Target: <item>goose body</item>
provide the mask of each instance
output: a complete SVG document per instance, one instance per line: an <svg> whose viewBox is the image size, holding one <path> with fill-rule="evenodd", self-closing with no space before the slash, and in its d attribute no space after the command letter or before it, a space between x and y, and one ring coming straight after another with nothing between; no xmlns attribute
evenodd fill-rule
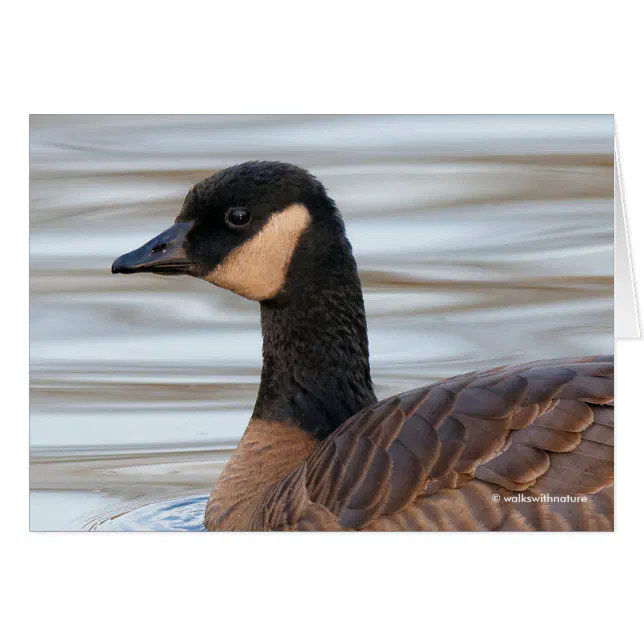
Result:
<svg viewBox="0 0 644 644"><path fill-rule="evenodd" d="M371 380L364 304L356 265L338 208L319 181L298 167L278 162L249 162L225 170L193 186L174 225L140 248L117 259L111 269L116 273L148 272L193 275L260 303L263 340L263 368L257 400L247 429L209 498L204 521L208 530L611 530L613 525L613 356L599 356L546 360L471 373L423 387L377 402Z"/></svg>

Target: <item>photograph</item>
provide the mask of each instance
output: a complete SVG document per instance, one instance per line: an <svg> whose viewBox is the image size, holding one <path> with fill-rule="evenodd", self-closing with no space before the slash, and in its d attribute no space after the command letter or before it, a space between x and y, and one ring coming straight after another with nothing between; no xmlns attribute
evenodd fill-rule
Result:
<svg viewBox="0 0 644 644"><path fill-rule="evenodd" d="M614 174L614 117L600 114L325 115L31 114L29 121L29 524L31 532L269 532L613 532Z"/></svg>

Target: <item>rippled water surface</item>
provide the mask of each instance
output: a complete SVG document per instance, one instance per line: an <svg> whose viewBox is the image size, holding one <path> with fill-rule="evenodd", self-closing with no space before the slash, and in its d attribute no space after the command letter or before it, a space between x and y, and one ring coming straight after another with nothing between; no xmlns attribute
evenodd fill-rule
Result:
<svg viewBox="0 0 644 644"><path fill-rule="evenodd" d="M31 124L31 528L39 530L199 530L207 493L245 427L256 395L262 361L258 305L189 277L112 276L110 262L170 226L190 185L219 169L249 159L283 160L307 167L323 181L344 214L365 289L374 380L379 398L462 372L510 362L548 357L612 352L613 224L612 117L341 117L162 116L38 117Z"/></svg>

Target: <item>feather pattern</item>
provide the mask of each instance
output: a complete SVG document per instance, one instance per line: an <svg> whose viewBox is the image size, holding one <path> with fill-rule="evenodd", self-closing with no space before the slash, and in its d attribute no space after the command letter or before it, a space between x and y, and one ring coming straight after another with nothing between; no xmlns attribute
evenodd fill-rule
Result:
<svg viewBox="0 0 644 644"><path fill-rule="evenodd" d="M467 374L389 398L355 414L325 440L296 469L269 490L252 522L252 528L280 530L611 530L613 522L613 364L612 357L595 357L543 361Z"/></svg>

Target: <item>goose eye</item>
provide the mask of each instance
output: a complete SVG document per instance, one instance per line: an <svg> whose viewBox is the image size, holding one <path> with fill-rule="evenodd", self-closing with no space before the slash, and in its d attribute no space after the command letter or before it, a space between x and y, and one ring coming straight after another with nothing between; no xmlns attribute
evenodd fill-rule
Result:
<svg viewBox="0 0 644 644"><path fill-rule="evenodd" d="M228 226L234 229L245 227L251 222L251 215L245 208L231 208L227 213L225 219Z"/></svg>

